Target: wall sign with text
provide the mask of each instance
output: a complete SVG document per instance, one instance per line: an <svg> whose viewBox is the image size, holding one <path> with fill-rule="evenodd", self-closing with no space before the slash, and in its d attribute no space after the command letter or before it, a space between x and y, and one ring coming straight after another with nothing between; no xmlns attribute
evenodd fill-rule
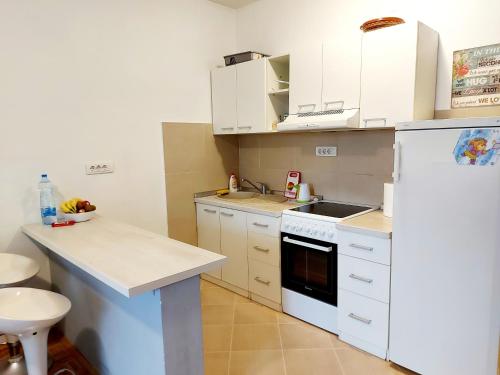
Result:
<svg viewBox="0 0 500 375"><path fill-rule="evenodd" d="M485 106L500 105L500 43L497 44L474 48L457 51L453 52L453 66L451 107L456 108Z"/></svg>

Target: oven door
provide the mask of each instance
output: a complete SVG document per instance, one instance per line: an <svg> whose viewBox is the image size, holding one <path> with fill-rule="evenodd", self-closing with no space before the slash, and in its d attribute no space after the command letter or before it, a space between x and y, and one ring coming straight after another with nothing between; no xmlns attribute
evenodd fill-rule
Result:
<svg viewBox="0 0 500 375"><path fill-rule="evenodd" d="M282 273L282 286L287 289L297 292L332 305L337 306L337 244L330 243L290 234L282 233L281 251Z"/></svg>

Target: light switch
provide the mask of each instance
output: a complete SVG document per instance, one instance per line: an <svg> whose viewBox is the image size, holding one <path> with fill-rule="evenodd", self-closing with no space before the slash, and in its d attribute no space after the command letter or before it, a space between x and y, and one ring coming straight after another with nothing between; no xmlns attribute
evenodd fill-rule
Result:
<svg viewBox="0 0 500 375"><path fill-rule="evenodd" d="M317 146L316 149L316 156L325 157L333 157L337 156L337 147L335 146Z"/></svg>
<svg viewBox="0 0 500 375"><path fill-rule="evenodd" d="M114 169L114 163L110 161L101 161L97 162L90 162L85 165L86 173L87 175L100 174L113 173Z"/></svg>

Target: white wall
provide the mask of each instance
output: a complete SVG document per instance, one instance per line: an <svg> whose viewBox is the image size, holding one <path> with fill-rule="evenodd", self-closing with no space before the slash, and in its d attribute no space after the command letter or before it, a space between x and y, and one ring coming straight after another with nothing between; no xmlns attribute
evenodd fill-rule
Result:
<svg viewBox="0 0 500 375"><path fill-rule="evenodd" d="M418 1L398 0L261 0L237 10L237 45L239 50L254 50L272 54L287 53L294 47L312 40L327 40L338 33L355 30L359 30L359 26L368 19L386 16L399 16L408 20L417 18L440 33L440 40L436 105L436 109L450 109L452 51L456 50L500 42L500 23L497 18L500 13L500 0L424 0Z"/></svg>
<svg viewBox="0 0 500 375"><path fill-rule="evenodd" d="M48 279L45 257L18 231L22 223L39 221L38 194L35 189L41 172L46 171L65 198L76 196L89 199L97 205L99 213L160 233L166 233L166 212L161 121L206 123L211 120L209 69L222 62L221 56L233 51L235 46L235 11L204 0L45 0L2 0L0 5L0 122L2 143L0 149L0 251L25 253L45 264L41 276ZM113 160L117 172L107 175L85 176L84 163L92 160Z"/></svg>

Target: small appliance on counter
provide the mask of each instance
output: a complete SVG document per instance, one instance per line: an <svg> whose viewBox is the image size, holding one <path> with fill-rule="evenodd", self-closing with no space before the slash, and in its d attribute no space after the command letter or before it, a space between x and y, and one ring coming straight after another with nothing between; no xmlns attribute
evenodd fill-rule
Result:
<svg viewBox="0 0 500 375"><path fill-rule="evenodd" d="M243 52L230 55L224 56L225 64L227 66L233 65L249 61L254 60L260 59L269 56L262 53L250 51L245 51L247 52Z"/></svg>
<svg viewBox="0 0 500 375"><path fill-rule="evenodd" d="M311 201L311 197L310 188L308 183L300 183L298 187L298 192L297 199L296 199L298 203L308 203Z"/></svg>

